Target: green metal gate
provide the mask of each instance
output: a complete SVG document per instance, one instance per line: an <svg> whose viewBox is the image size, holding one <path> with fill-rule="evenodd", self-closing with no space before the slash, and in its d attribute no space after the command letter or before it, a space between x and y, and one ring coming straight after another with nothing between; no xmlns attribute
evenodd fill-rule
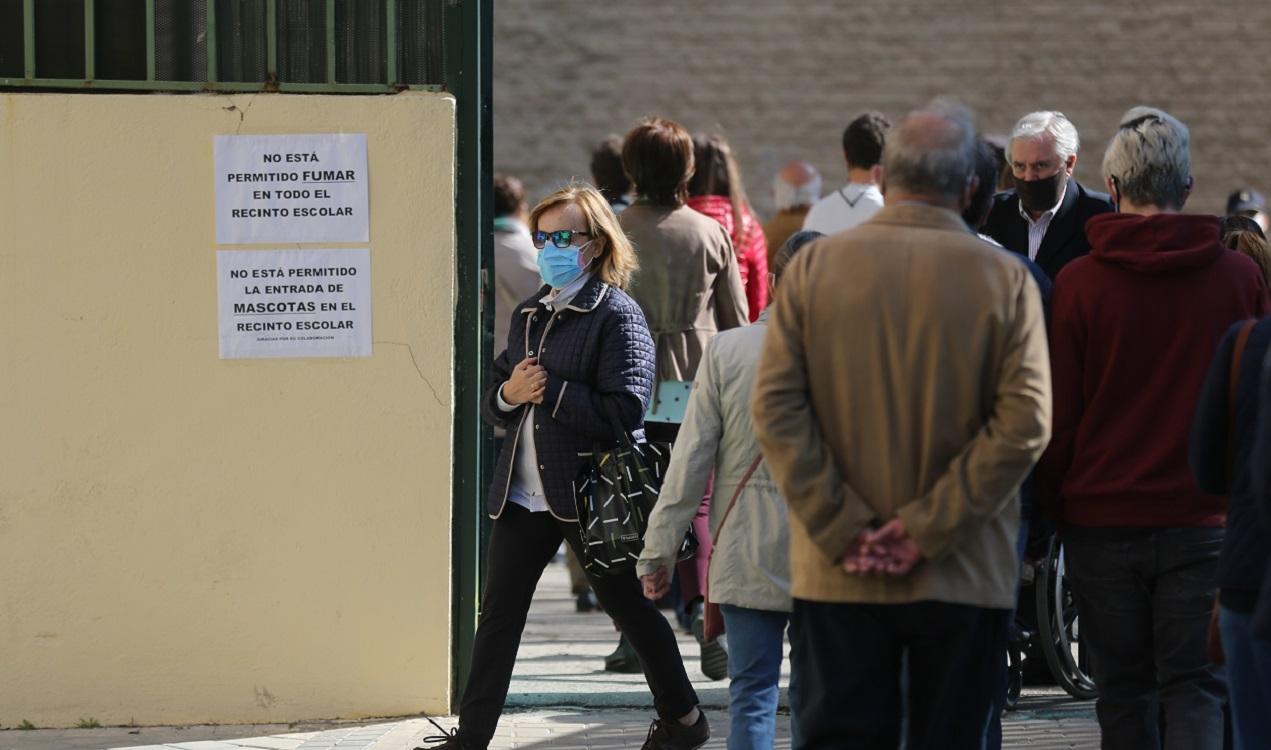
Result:
<svg viewBox="0 0 1271 750"><path fill-rule="evenodd" d="M276 91L298 93L384 93L405 89L441 90L446 87L446 18L469 11L468 4L443 0L39 0L0 0L0 87L134 91Z"/></svg>

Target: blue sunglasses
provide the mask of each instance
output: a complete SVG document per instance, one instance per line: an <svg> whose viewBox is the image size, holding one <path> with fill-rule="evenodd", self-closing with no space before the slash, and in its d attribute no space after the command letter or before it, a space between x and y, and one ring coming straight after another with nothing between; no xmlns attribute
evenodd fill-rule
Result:
<svg viewBox="0 0 1271 750"><path fill-rule="evenodd" d="M590 236L589 232L578 230L559 230L554 232L549 232L536 231L531 234L533 245L538 249L543 249L550 238L554 246L558 248L566 248L570 246L575 236Z"/></svg>

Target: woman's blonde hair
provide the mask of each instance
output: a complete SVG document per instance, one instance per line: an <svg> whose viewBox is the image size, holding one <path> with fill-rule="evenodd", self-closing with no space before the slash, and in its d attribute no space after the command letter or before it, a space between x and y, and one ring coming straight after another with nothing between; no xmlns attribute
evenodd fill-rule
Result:
<svg viewBox="0 0 1271 750"><path fill-rule="evenodd" d="M586 183L572 182L541 200L531 211L529 222L531 232L538 231L538 219L547 211L559 205L568 204L576 205L583 215L586 228L593 240L601 245L593 261L596 275L607 284L625 290L639 266L634 248L622 230L613 211L597 189Z"/></svg>

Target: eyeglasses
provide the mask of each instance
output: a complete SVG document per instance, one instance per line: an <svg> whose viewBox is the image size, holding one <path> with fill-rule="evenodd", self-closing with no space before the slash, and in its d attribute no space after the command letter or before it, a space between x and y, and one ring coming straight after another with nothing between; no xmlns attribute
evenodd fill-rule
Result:
<svg viewBox="0 0 1271 750"><path fill-rule="evenodd" d="M554 246L558 248L566 248L570 246L575 236L590 236L589 232L578 230L559 230L554 232L547 232L537 231L533 232L531 236L533 244L537 249L542 249L550 239Z"/></svg>

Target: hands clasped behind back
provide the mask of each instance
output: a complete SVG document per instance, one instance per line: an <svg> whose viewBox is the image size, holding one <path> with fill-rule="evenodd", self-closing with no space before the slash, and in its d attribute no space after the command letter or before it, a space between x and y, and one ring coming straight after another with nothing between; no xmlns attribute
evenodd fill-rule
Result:
<svg viewBox="0 0 1271 750"><path fill-rule="evenodd" d="M860 531L849 546L841 560L842 568L850 574L863 575L880 574L894 576L907 575L922 559L922 555L900 518L893 518L878 529L867 528Z"/></svg>
<svg viewBox="0 0 1271 750"><path fill-rule="evenodd" d="M528 357L516 365L513 369L510 378L503 385L501 395L504 401L514 406L518 406L525 403L541 404L543 400L547 379L546 369L537 364L537 358Z"/></svg>

